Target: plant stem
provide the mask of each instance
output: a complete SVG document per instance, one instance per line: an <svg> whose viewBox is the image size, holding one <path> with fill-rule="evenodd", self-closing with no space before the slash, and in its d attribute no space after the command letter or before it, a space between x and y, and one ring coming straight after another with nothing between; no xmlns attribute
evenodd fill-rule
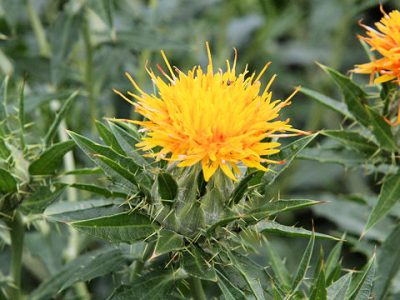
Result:
<svg viewBox="0 0 400 300"><path fill-rule="evenodd" d="M194 300L207 300L205 293L203 289L201 281L199 278L191 277L189 280L192 295Z"/></svg>
<svg viewBox="0 0 400 300"><path fill-rule="evenodd" d="M14 286L11 290L11 299L17 300L21 299L21 279L22 257L23 250L24 230L24 225L20 213L16 212L12 220L8 221L7 224L10 228L11 242L11 263L10 274L13 280Z"/></svg>

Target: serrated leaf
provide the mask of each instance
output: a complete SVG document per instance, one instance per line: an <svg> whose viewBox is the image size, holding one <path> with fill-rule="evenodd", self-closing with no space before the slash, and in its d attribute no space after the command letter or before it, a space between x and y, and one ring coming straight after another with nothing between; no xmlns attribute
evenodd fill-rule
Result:
<svg viewBox="0 0 400 300"><path fill-rule="evenodd" d="M158 233L157 243L156 244L155 248L155 252L159 255L173 251L181 250L185 247L184 242L183 236L180 235L172 231L164 229L161 229Z"/></svg>
<svg viewBox="0 0 400 300"><path fill-rule="evenodd" d="M182 258L182 266L185 271L190 275L194 277L198 278L202 280L213 281L217 281L217 277L213 266L210 262L210 257L201 249L194 246L188 249L188 251L185 251Z"/></svg>
<svg viewBox="0 0 400 300"><path fill-rule="evenodd" d="M284 147L282 147L279 153L269 156L269 159L273 160L282 161L286 162L282 165L269 166L270 171L265 173L261 182L268 186L272 184L282 172L288 168L290 164L299 153L319 134L315 134L303 137L288 145Z"/></svg>
<svg viewBox="0 0 400 300"><path fill-rule="evenodd" d="M377 277L375 285L375 289L376 299L380 300L385 298L389 291L391 283L398 272L400 265L400 253L399 249L400 241L400 225L397 225L395 228L386 239L379 250L377 260L378 268Z"/></svg>
<svg viewBox="0 0 400 300"><path fill-rule="evenodd" d="M320 65L320 66L335 82L341 90L343 94L344 98L344 102L346 103L347 107L350 112L359 123L367 127L369 126L369 116L364 105L366 104L366 93L354 82L348 77L343 75L336 71L326 66Z"/></svg>
<svg viewBox="0 0 400 300"><path fill-rule="evenodd" d="M240 300L244 300L246 299L246 295L238 288L227 278L223 275L220 271L216 270L217 276L217 283L224 297L224 299L231 300L235 300L239 299Z"/></svg>
<svg viewBox="0 0 400 300"><path fill-rule="evenodd" d="M0 193L11 193L17 191L17 183L16 179L12 176L10 172L2 168L0 168Z"/></svg>
<svg viewBox="0 0 400 300"><path fill-rule="evenodd" d="M365 279L359 290L355 295L355 300L373 299L374 297L373 290L375 281L376 269L376 265L374 262L372 266L370 269L367 274Z"/></svg>
<svg viewBox="0 0 400 300"><path fill-rule="evenodd" d="M346 298L350 298L357 294L361 287L364 283L371 269L375 263L375 255L373 255L373 256L363 268L360 272L356 273L352 278L349 288L347 291Z"/></svg>
<svg viewBox="0 0 400 300"><path fill-rule="evenodd" d="M321 133L336 140L343 144L345 146L360 152L363 153L373 153L379 150L378 146L357 132L353 131L339 130L326 130Z"/></svg>
<svg viewBox="0 0 400 300"><path fill-rule="evenodd" d="M97 185L86 184L80 183L75 183L71 185L69 185L73 188L80 189L78 190L83 190L98 194L110 198L127 198L128 196L127 194L114 191L113 191L108 188L101 187Z"/></svg>
<svg viewBox="0 0 400 300"><path fill-rule="evenodd" d="M175 281L177 281L187 277L184 271L180 269L173 272L169 270L158 270L151 272L139 277L130 283L129 286L122 286L115 290L108 300L133 300L131 299L140 300L163 300L168 298L168 293L172 287Z"/></svg>
<svg viewBox="0 0 400 300"><path fill-rule="evenodd" d="M135 146L138 142L137 137L133 136L125 130L120 127L113 122L109 121L109 125L113 133L119 144L128 156L133 158L132 159L136 162L135 163L142 167L149 166L149 164L145 159L139 152Z"/></svg>
<svg viewBox="0 0 400 300"><path fill-rule="evenodd" d="M369 116L370 124L373 133L376 139L379 143L382 148L392 152L397 150L397 146L395 141L391 130L391 126L385 121L381 115L376 112L370 107L366 106L366 110Z"/></svg>
<svg viewBox="0 0 400 300"><path fill-rule="evenodd" d="M45 186L41 186L31 194L27 195L21 205L24 211L31 213L42 213L49 205L55 201L61 196L67 186L63 184L58 184L55 186L51 186L49 185Z"/></svg>
<svg viewBox="0 0 400 300"><path fill-rule="evenodd" d="M249 174L248 174L243 178L241 179L239 183L235 188L230 197L230 203L235 204L239 202L242 199L246 192L249 192L249 186L252 184L257 184L260 182L264 172L260 171L256 171Z"/></svg>
<svg viewBox="0 0 400 300"><path fill-rule="evenodd" d="M75 91L67 98L56 115L44 139L44 145L49 146L57 132L59 126L62 120L65 116L72 104L74 99L75 99L78 94L78 91Z"/></svg>
<svg viewBox="0 0 400 300"><path fill-rule="evenodd" d="M92 279L121 269L126 263L126 258L121 250L110 248L108 249L104 249L91 252L81 256L62 267L60 270L45 281L30 295L30 299L34 300L55 298L61 292L75 283L82 281L88 281Z"/></svg>
<svg viewBox="0 0 400 300"><path fill-rule="evenodd" d="M260 221L255 226L256 231L262 233L273 233L284 236L311 238L314 234L315 238L321 239L334 240L338 240L338 239L329 235L324 234L320 233L315 233L311 231L301 228L283 225L278 223L274 221Z"/></svg>
<svg viewBox="0 0 400 300"><path fill-rule="evenodd" d="M391 175L386 177L381 188L377 204L376 204L371 213L369 217L364 231L368 231L372 227L387 214L392 207L397 203L400 198L400 173L395 175Z"/></svg>
<svg viewBox="0 0 400 300"><path fill-rule="evenodd" d="M44 217L48 220L62 222L72 222L80 220L85 220L98 218L113 215L124 212L124 208L119 205L120 203L111 200L105 199L98 199L94 200L88 200L76 202L71 202L67 201L55 203L47 207L43 214Z"/></svg>
<svg viewBox="0 0 400 300"><path fill-rule="evenodd" d="M100 136L104 142L106 144L120 154L124 155L125 153L124 151L119 144L117 140L109 128L99 121L96 120L95 123L97 130L98 131Z"/></svg>
<svg viewBox="0 0 400 300"><path fill-rule="evenodd" d="M289 287L290 285L290 281L291 281L289 272L284 263L276 252L273 248L271 244L270 244L267 239L265 242L267 254L272 269L276 277L278 277L278 282L284 287Z"/></svg>
<svg viewBox="0 0 400 300"><path fill-rule="evenodd" d="M291 289L291 293L294 294L298 289L305 278L311 259L313 251L314 246L315 238L316 237L312 236L306 248L295 275L292 282Z"/></svg>
<svg viewBox="0 0 400 300"><path fill-rule="evenodd" d="M333 283L333 284L329 286L327 291L328 293L328 300L341 300L345 299L347 292L349 288L352 277L352 273L348 273Z"/></svg>
<svg viewBox="0 0 400 300"><path fill-rule="evenodd" d="M354 119L354 118L349 111L344 103L338 101L320 93L310 89L302 87L299 91L312 98L320 103L325 106L341 114L347 118L350 119Z"/></svg>
<svg viewBox="0 0 400 300"><path fill-rule="evenodd" d="M75 143L71 140L55 144L46 150L40 155L38 159L32 162L29 167L29 173L32 175L50 175L55 173L57 168L60 164L65 154L70 151L75 147Z"/></svg>
<svg viewBox="0 0 400 300"><path fill-rule="evenodd" d="M161 199L168 200L173 200L176 198L178 191L178 185L175 180L170 174L163 172L158 174L157 178L158 186L158 191L161 198Z"/></svg>
<svg viewBox="0 0 400 300"><path fill-rule="evenodd" d="M144 215L137 213L128 213L124 212L116 215L101 217L93 219L74 222L70 223L73 227L81 232L107 240L118 243L119 242L132 243L146 238L155 233L157 225Z"/></svg>

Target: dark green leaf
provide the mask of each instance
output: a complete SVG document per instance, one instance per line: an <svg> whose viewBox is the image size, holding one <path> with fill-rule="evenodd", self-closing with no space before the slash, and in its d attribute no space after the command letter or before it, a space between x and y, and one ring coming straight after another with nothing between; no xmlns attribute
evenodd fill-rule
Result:
<svg viewBox="0 0 400 300"><path fill-rule="evenodd" d="M290 274L283 261L282 260L273 248L271 244L270 244L267 239L265 242L267 254L272 269L275 275L278 279L278 282L284 287L289 287L290 285L291 280L290 278Z"/></svg>
<svg viewBox="0 0 400 300"><path fill-rule="evenodd" d="M231 300L235 300L239 299L240 300L244 300L246 299L246 295L238 288L227 278L223 275L220 271L216 270L217 274L217 283L222 292L224 299Z"/></svg>
<svg viewBox="0 0 400 300"><path fill-rule="evenodd" d="M391 130L391 126L384 120L382 116L373 110L373 109L366 106L366 110L369 116L370 122L370 126L372 127L372 131L376 139L382 148L392 152L397 150L397 146L395 141Z"/></svg>
<svg viewBox="0 0 400 300"><path fill-rule="evenodd" d="M111 131L104 124L99 121L96 120L95 123L97 130L98 131L100 136L104 142L106 144L120 154L123 155L125 154L124 150L122 149L117 140Z"/></svg>
<svg viewBox="0 0 400 300"><path fill-rule="evenodd" d="M81 256L67 264L44 282L30 295L30 299L34 300L55 298L61 292L75 283L82 281L88 281L92 279L121 269L126 263L126 258L121 250L117 249L109 248L91 252Z"/></svg>
<svg viewBox="0 0 400 300"><path fill-rule="evenodd" d="M264 172L260 171L256 171L248 174L243 178L241 179L239 183L235 188L230 198L230 203L236 204L237 203L242 199L246 192L249 192L250 188L249 188L251 184L256 185L260 182Z"/></svg>
<svg viewBox="0 0 400 300"><path fill-rule="evenodd" d="M373 293L374 284L376 279L376 265L374 262L372 266L369 270L363 283L358 291L355 295L355 300L374 299L375 295Z"/></svg>
<svg viewBox="0 0 400 300"><path fill-rule="evenodd" d="M71 185L71 187L87 191L101 195L111 198L126 198L129 196L126 194L122 193L105 188L101 186L88 184L79 183L75 183Z"/></svg>
<svg viewBox="0 0 400 300"><path fill-rule="evenodd" d="M360 289L363 285L371 269L376 267L373 267L376 262L375 261L375 254L364 267L361 271L357 273L353 276L351 281L350 286L347 292L346 297L350 298L357 294Z"/></svg>
<svg viewBox="0 0 400 300"><path fill-rule="evenodd" d="M376 299L385 299L386 295L388 295L391 283L398 272L400 267L400 253L399 249L400 241L400 225L397 226L386 239L379 250L377 259L378 267L378 276L376 280L376 284L375 289Z"/></svg>
<svg viewBox="0 0 400 300"><path fill-rule="evenodd" d="M185 271L190 275L199 279L204 280L213 281L217 281L217 278L214 267L210 261L210 257L204 251L199 248L193 246L188 249L188 251L184 252L182 260L182 266Z"/></svg>
<svg viewBox="0 0 400 300"><path fill-rule="evenodd" d="M343 244L343 241L344 237L342 237L342 240L338 242L335 246L331 251L326 261L325 268L326 272L325 270L327 280L326 281L328 286L334 279L333 277L334 275L336 270L339 263L339 261Z"/></svg>
<svg viewBox="0 0 400 300"><path fill-rule="evenodd" d="M353 149L358 151L362 153L373 153L379 150L378 146L360 134L354 131L338 130L326 130L321 133L336 140L343 144L345 146Z"/></svg>
<svg viewBox="0 0 400 300"><path fill-rule="evenodd" d="M64 184L58 184L55 186L41 186L31 194L27 195L22 204L22 208L26 211L30 213L42 213L49 205L55 201L61 196L64 191L66 187Z"/></svg>
<svg viewBox="0 0 400 300"><path fill-rule="evenodd" d="M42 153L39 158L31 163L29 167L29 173L32 175L47 175L54 174L62 161L63 158L66 153L73 149L75 143L71 140L62 142L55 144Z"/></svg>
<svg viewBox="0 0 400 300"><path fill-rule="evenodd" d="M55 117L44 139L45 146L49 146L54 138L57 132L57 130L62 120L65 116L72 104L74 99L75 99L78 94L78 91L75 91L67 98L58 112Z"/></svg>
<svg viewBox="0 0 400 300"><path fill-rule="evenodd" d="M358 167L363 165L368 162L368 158L369 157L355 151L344 149L335 149L324 147L316 147L304 149L298 157L299 159L314 160L323 163L336 163L344 166L345 167Z"/></svg>
<svg viewBox="0 0 400 300"><path fill-rule="evenodd" d="M11 193L17 191L17 183L16 179L12 176L10 172L2 168L0 168L0 193Z"/></svg>
<svg viewBox="0 0 400 300"><path fill-rule="evenodd" d="M326 66L320 65L320 66L335 82L341 90L343 94L345 102L349 111L359 123L367 127L369 126L369 116L365 108L366 100L366 93L355 83L348 77L343 75L336 71Z"/></svg>
<svg viewBox="0 0 400 300"><path fill-rule="evenodd" d="M132 243L146 238L155 233L157 225L145 216L138 213L123 213L115 215L102 217L94 219L79 221L70 223L73 227L82 232L91 235L114 242L121 242Z"/></svg>
<svg viewBox="0 0 400 300"><path fill-rule="evenodd" d="M184 244L183 236L180 235L172 231L164 229L161 229L158 233L158 237L155 252L159 255L173 251L175 251L183 249L185 245Z"/></svg>
<svg viewBox="0 0 400 300"><path fill-rule="evenodd" d="M173 200L176 198L178 191L178 186L176 182L173 177L169 174L164 172L158 174L157 178L158 186L158 191L161 198L161 199L168 200Z"/></svg>
<svg viewBox="0 0 400 300"><path fill-rule="evenodd" d="M373 209L370 215L364 230L365 232L373 226L386 215L391 208L397 203L400 198L400 173L395 175L391 175L385 178L380 193L378 201L376 205Z"/></svg>
<svg viewBox="0 0 400 300"><path fill-rule="evenodd" d="M354 118L349 111L344 103L341 102L324 95L317 92L313 90L302 87L299 91L308 96L309 96L323 105L341 114L347 118L351 119L355 119Z"/></svg>
<svg viewBox="0 0 400 300"><path fill-rule="evenodd" d="M262 181L265 185L271 185L282 172L287 169L290 164L297 155L318 135L314 134L299 139L292 143L282 148L280 152L269 157L270 160L284 161L286 164L280 165L270 166L270 171L264 174Z"/></svg>
<svg viewBox="0 0 400 300"><path fill-rule="evenodd" d="M287 226L278 223L274 221L260 221L255 226L257 232L264 233L273 233L285 236L299 237L308 238L315 236L315 238L333 240L338 240L338 239L329 235L324 234L320 233L315 233L311 231L302 228Z"/></svg>
<svg viewBox="0 0 400 300"><path fill-rule="evenodd" d="M292 294L296 292L305 278L311 259L313 251L314 246L315 238L313 235L310 239L310 240L304 253L293 280L292 283L291 290Z"/></svg>
<svg viewBox="0 0 400 300"><path fill-rule="evenodd" d="M10 157L11 153L11 152L7 146L3 138L0 137L0 159L6 160Z"/></svg>
<svg viewBox="0 0 400 300"><path fill-rule="evenodd" d="M310 300L326 300L327 298L327 291L325 279L325 275L323 266L322 264L319 274L317 279L316 277L316 284L314 287L313 291L311 293Z"/></svg>

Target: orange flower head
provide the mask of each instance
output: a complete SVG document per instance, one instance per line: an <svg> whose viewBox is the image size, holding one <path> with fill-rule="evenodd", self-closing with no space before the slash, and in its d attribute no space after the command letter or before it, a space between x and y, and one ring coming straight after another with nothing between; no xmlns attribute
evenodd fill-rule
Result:
<svg viewBox="0 0 400 300"><path fill-rule="evenodd" d="M291 99L298 89L284 101L272 100L272 94L269 89L275 77L275 74L262 91L259 80L269 65L268 62L259 74L248 74L247 68L240 74L236 74L237 53L232 64L226 60L227 70L214 72L210 49L207 42L208 66L204 72L200 65L185 73L176 68L172 68L166 57L165 53L160 51L168 70L168 74L157 65L163 77L158 76L151 70L146 69L159 93L148 93L142 90L129 74L126 74L137 92L128 94L136 100L131 100L120 92L116 92L135 107L135 111L144 117L144 121L128 120L127 121L141 126L146 134L136 146L147 152L146 156L178 162L178 167L188 167L200 162L207 182L219 167L233 181L240 172L237 165L241 163L248 167L268 171L264 163L281 163L264 157L279 152L279 143L270 139L289 136L305 133L288 124L289 120L278 120L280 110L290 104Z"/></svg>
<svg viewBox="0 0 400 300"><path fill-rule="evenodd" d="M384 15L380 21L375 23L376 29L367 26L360 23L360 25L366 29L367 37L359 36L359 38L371 46L371 51L378 51L382 58L375 59L371 62L354 66L356 67L352 72L364 74L371 74L371 83L376 73L380 75L373 81L376 83L380 83L395 80L400 86L400 11L395 10L387 14L381 6L381 10Z"/></svg>

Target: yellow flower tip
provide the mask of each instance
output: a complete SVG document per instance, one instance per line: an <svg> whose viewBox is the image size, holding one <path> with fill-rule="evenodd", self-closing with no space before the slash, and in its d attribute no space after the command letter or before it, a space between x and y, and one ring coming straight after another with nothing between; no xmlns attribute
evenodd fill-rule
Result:
<svg viewBox="0 0 400 300"><path fill-rule="evenodd" d="M272 93L269 89L276 76L274 74L263 89L260 80L271 63L267 62L258 74L250 74L247 69L236 74L237 52L235 48L232 66L227 60L225 71L220 69L214 73L211 51L208 42L206 42L208 65L205 71L198 65L185 73L175 66L171 66L163 50L161 54L168 71L157 65L161 77L156 76L152 70L146 69L158 91L157 95L147 93L141 89L128 72L126 75L136 91L127 93L135 100L131 100L118 91L115 92L135 106L135 111L144 117L145 121L128 121L140 126L145 133L137 147L146 152L157 147L159 151L150 156L176 163L178 167L189 167L200 162L205 180L209 181L219 168L229 178L236 181L240 171L237 165L241 163L250 168L254 168L267 172L268 168L262 164L283 163L267 159L268 156L278 152L280 144L275 142L266 142L266 138L280 138L309 133L290 127L289 120L279 121L280 110L290 104L291 100L301 87L296 87L293 93L284 101L272 100Z"/></svg>
<svg viewBox="0 0 400 300"><path fill-rule="evenodd" d="M386 13L381 4L380 9L383 15L380 21L375 23L375 28L363 24L361 19L358 24L366 30L366 36L357 35L359 39L364 41L370 46L370 50L378 52L381 58L377 59L373 59L371 62L355 65L355 68L350 72L362 74L371 74L370 84L375 83L380 83L392 81L396 81L400 86L400 63L398 59L400 44L400 13L398 10L394 10L389 13ZM377 74L379 75L374 81L373 78Z"/></svg>

